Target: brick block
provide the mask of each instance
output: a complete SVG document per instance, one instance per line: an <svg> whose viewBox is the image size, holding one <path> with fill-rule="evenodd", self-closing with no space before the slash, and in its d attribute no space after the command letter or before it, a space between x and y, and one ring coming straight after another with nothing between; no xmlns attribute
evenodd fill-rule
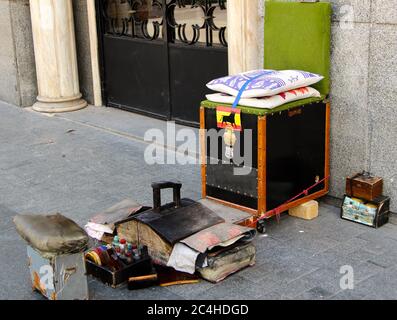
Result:
<svg viewBox="0 0 397 320"><path fill-rule="evenodd" d="M293 208L289 210L289 215L295 217L307 220L312 220L318 217L319 211L319 205L317 201L312 200L297 207Z"/></svg>

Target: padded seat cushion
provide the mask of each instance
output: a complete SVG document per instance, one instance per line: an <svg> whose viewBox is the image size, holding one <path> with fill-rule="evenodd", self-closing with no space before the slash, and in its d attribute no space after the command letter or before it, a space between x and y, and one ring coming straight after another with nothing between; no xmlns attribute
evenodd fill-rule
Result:
<svg viewBox="0 0 397 320"><path fill-rule="evenodd" d="M17 231L23 239L27 241L33 248L41 252L55 254L57 255L75 253L82 251L87 247L88 241L88 237L84 230L78 226L75 222L59 214L53 215L19 215L15 216L14 221Z"/></svg>
<svg viewBox="0 0 397 320"><path fill-rule="evenodd" d="M266 1L265 7L264 64L264 69L285 70L302 70L318 74L324 76L324 80L312 86L324 95L328 95L330 91L330 50L331 16L332 8L329 2L304 3L298 2L273 1Z"/></svg>
<svg viewBox="0 0 397 320"><path fill-rule="evenodd" d="M255 108L254 107L238 106L242 113L251 114L259 116L263 116L272 114L298 107L313 103L318 103L316 102L324 101L325 97L324 95L319 98L315 97L311 98L308 98L287 103L276 108L271 109ZM207 100L201 102L201 106L208 109L215 109L220 106L231 107L231 104L225 104L213 102Z"/></svg>

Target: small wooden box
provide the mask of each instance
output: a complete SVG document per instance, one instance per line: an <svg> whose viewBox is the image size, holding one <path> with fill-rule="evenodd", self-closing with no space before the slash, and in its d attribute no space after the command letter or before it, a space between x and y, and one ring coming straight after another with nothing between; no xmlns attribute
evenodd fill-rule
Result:
<svg viewBox="0 0 397 320"><path fill-rule="evenodd" d="M350 177L348 177L346 181L346 194L350 197L354 197L362 199L369 201L373 201L383 195L383 179L378 177L374 177L364 174L360 173Z"/></svg>
<svg viewBox="0 0 397 320"><path fill-rule="evenodd" d="M140 259L135 261L121 270L117 271L113 271L103 266L98 265L88 260L85 261L86 265L87 274L92 276L98 279L104 283L114 288L116 288L126 283L130 277L144 275L148 273L152 270L152 262L149 256L146 247Z"/></svg>
<svg viewBox="0 0 397 320"><path fill-rule="evenodd" d="M369 226L374 228L378 228L389 222L390 212L390 198L382 196L372 201L368 202L364 200L356 198L352 198L348 196L345 196L342 207L341 211L341 215L342 219L348 220Z"/></svg>

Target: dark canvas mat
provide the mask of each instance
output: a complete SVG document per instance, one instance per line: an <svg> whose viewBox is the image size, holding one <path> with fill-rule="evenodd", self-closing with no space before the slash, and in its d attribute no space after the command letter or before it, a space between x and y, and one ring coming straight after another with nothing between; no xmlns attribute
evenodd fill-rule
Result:
<svg viewBox="0 0 397 320"><path fill-rule="evenodd" d="M149 226L166 241L173 245L179 241L205 229L224 222L224 219L216 215L213 211L199 203L197 203L191 200L183 199L182 202L182 207L178 208L170 207L166 208L160 213L154 212L151 210L134 216L134 219Z"/></svg>

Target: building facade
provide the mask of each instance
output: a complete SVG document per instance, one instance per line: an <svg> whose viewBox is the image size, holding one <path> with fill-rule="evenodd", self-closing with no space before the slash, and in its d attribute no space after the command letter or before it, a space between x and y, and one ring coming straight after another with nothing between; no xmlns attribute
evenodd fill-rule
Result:
<svg viewBox="0 0 397 320"><path fill-rule="evenodd" d="M87 103L98 106L109 105L124 107L137 102L130 109L135 111L189 123L194 121L184 114L178 103L182 96L202 95L205 89L185 93L205 80L197 76L206 73L206 77L225 72L233 73L262 67L263 61L263 27L264 11L263 0L195 1L201 3L205 14L191 9L191 1L167 1L166 5L175 2L177 8L169 14L162 1L146 1L147 9L134 7L134 1L120 0L72 0L73 10L79 89ZM332 114L331 125L331 195L339 198L343 196L345 176L364 170L385 178L385 193L397 200L397 117L394 108L397 92L397 0L333 0L331 87ZM22 107L30 107L35 103L38 92L35 56L33 44L31 8L28 0L0 0L0 100ZM144 78L140 94L148 96L145 90L152 81L161 82L156 92L162 92L161 100L152 100L151 106L158 104L158 109L148 110L138 102L138 96L124 96L127 86L117 91L121 84L130 83L134 78L138 79L133 88L139 88ZM128 47L121 41L123 37L129 37L130 42L147 47L138 58L133 56L134 48ZM136 20L123 23L122 19L112 23L112 17L124 14L136 15ZM156 33L156 20L159 24L166 16L167 32ZM103 14L103 4L114 3L112 8L107 7L107 16ZM182 27L184 23L198 25L197 30ZM162 82L156 78L160 70L166 74ZM114 72L122 68L121 60L129 74ZM392 210L397 213L397 201L393 201ZM163 108L171 101L174 105L171 109ZM153 46L153 36L158 40L157 47ZM185 3L186 7L177 7L181 3ZM135 32L131 25L136 21ZM116 55L121 50L127 54ZM198 20L204 16L204 23ZM192 82L184 86L190 78ZM166 28L160 24L159 29Z"/></svg>

